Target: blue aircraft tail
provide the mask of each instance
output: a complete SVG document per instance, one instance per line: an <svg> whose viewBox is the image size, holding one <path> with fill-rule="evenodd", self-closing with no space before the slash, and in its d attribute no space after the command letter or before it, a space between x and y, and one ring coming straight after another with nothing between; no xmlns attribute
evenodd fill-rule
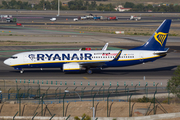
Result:
<svg viewBox="0 0 180 120"><path fill-rule="evenodd" d="M164 51L165 49L166 42L168 37L168 35L171 23L171 20L167 19L166 21L165 19L155 32L145 44L139 47L137 47L130 50L160 50Z"/></svg>

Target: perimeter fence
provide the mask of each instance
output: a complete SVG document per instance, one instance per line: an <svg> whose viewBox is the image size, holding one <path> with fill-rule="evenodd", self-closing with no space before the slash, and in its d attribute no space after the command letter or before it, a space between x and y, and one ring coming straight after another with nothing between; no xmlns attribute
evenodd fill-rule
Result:
<svg viewBox="0 0 180 120"><path fill-rule="evenodd" d="M130 95L140 95L145 94L147 98L148 94L154 94L154 92L159 93L167 93L166 87L161 86L157 86L160 84L154 82L152 86L148 86L148 81L143 87L140 83L135 85L134 86L132 82L129 86L125 81L123 85L119 85L117 81L117 85L112 85L110 81L109 85L105 85L103 81L101 85L98 85L95 81L94 85L90 85L89 81L87 85L83 85L83 81L78 85L77 86L75 82L70 84L69 86L65 80L64 82L58 81L46 81L40 80L42 81L36 80L22 80L24 81L18 80L16 80L11 83L8 83L4 81L0 85L0 90L2 91L0 94L0 100L2 101L3 99L8 100L18 100L19 97L23 98L23 100L34 100L37 104L37 99L41 99L39 98L43 96L43 99L48 101L53 100L61 102L64 97L67 99L77 101L90 100L88 99L92 100L93 97L99 98L99 99L103 100L110 94L111 97L115 97L116 98L122 96L127 96L127 102ZM50 103L55 103L51 101Z"/></svg>
<svg viewBox="0 0 180 120"><path fill-rule="evenodd" d="M145 96L145 103L149 102L148 97L149 94L153 94L153 98L151 102L154 106L154 107L150 104L146 111L146 115L150 114L154 109L154 114L156 114L156 110L158 105L159 105L164 113L168 113L156 99L154 95L161 93L168 93L168 104L170 100L169 92L166 88L162 86L162 83L155 83L154 81L152 85L148 85L147 81L144 86L139 83L134 85L132 82L129 86L126 82L120 85L117 81L116 85L109 82L109 84L103 82L100 84L96 82L93 83L87 82L87 84L83 84L83 82L76 84L75 82L71 83L64 81L55 81L23 80L7 81L3 80L5 81L0 81L0 102L9 102L13 101L13 103L18 103L19 108L15 115L19 114L21 116L26 113L28 115L35 117L36 115L43 116L47 115L52 117L56 115L65 117L69 114L67 111L69 103L73 103L81 101L84 102L92 102L92 108L96 108L100 101L103 102L107 102L107 117L109 117L111 112L110 111L113 103L122 102L129 102L129 117L131 117L133 112L132 113L134 104L131 106L131 96L141 95ZM33 107L33 109L33 111L27 111L26 107L30 104L27 103L35 103L37 106L30 105L29 108ZM2 108L6 109L1 104L0 115L2 112ZM24 107L21 107L22 102ZM155 103L159 104L155 106ZM54 110L55 107L58 110ZM54 104L55 106L51 106ZM73 111L69 112L72 113Z"/></svg>

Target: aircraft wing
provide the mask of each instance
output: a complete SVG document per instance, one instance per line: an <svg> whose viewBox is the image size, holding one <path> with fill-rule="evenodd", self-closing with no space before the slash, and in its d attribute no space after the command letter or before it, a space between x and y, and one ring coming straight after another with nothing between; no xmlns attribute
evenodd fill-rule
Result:
<svg viewBox="0 0 180 120"><path fill-rule="evenodd" d="M104 63L109 61L102 61L100 62L79 62L81 63L78 63L84 67L100 67L106 64L104 64Z"/></svg>
<svg viewBox="0 0 180 120"><path fill-rule="evenodd" d="M113 60L100 61L96 62L80 62L78 63L84 67L100 67L104 65L105 65L106 62L117 61L119 58L122 52L122 50L120 50Z"/></svg>
<svg viewBox="0 0 180 120"><path fill-rule="evenodd" d="M104 51L107 49L108 45L108 43L106 43L104 47L101 49Z"/></svg>

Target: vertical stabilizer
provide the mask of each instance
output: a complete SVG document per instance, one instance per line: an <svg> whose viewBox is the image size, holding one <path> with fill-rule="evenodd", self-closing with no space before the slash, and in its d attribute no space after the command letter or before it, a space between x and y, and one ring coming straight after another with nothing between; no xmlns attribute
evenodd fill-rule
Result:
<svg viewBox="0 0 180 120"><path fill-rule="evenodd" d="M146 43L142 46L131 49L132 50L164 50L165 48L166 43L168 36L169 31L171 23L171 20L167 19L168 20L164 20L163 22L158 28L155 32Z"/></svg>

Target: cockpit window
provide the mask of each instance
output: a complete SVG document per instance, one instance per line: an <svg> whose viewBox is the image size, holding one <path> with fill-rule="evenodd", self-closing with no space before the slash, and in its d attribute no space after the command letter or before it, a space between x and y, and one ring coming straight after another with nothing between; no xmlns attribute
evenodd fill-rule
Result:
<svg viewBox="0 0 180 120"><path fill-rule="evenodd" d="M11 58L15 59L19 58L17 56L12 56Z"/></svg>

